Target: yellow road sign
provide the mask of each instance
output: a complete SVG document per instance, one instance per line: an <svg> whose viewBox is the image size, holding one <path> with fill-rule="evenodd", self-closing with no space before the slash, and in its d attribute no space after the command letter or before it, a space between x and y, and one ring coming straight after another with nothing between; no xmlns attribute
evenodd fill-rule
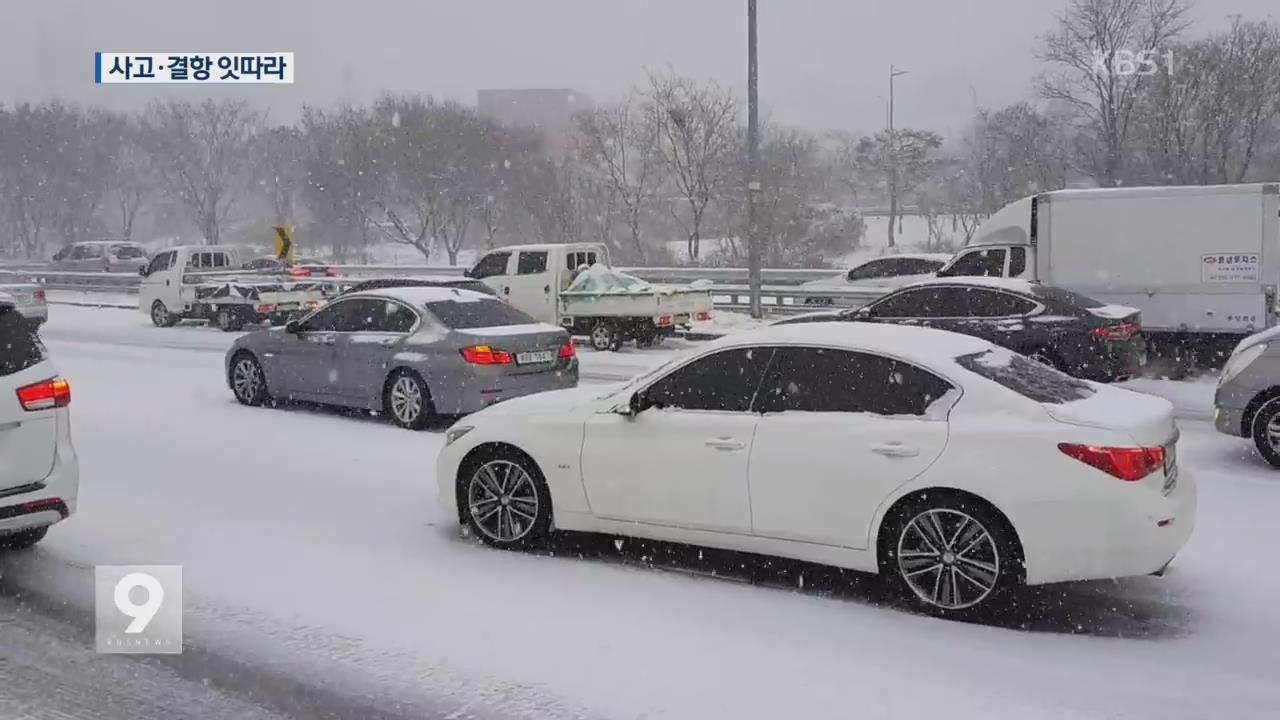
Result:
<svg viewBox="0 0 1280 720"><path fill-rule="evenodd" d="M292 234L293 230L292 226L273 226L275 241L275 254L276 258L292 265L294 258L294 244L292 240Z"/></svg>

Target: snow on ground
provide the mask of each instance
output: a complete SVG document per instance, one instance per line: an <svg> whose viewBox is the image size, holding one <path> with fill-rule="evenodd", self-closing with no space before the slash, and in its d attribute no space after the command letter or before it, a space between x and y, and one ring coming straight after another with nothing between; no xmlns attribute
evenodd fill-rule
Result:
<svg viewBox="0 0 1280 720"><path fill-rule="evenodd" d="M220 346L232 337L209 329L151 329L139 313L125 334L131 345L108 344L115 320L91 323L84 313L117 316L111 311L66 308L55 314L45 333L57 362L72 383L74 430L82 465L81 513L53 532L35 558L44 563L182 563L190 626L200 642L235 643L245 660L275 658L282 647L302 652L317 673L353 672L442 697L474 713L488 707L527 717L862 718L1270 718L1279 699L1280 574L1265 572L1277 535L1273 509L1280 498L1280 481L1253 456L1247 442L1217 435L1205 422L1185 421L1180 461L1200 482L1201 512L1196 533L1168 576L1045 588L1023 598L1024 618L996 627L943 622L884 607L872 583L832 582L824 590L774 589L659 572L611 543L558 556L497 552L463 539L435 504L433 466L441 435L403 431L381 421L320 410L244 408L234 402L222 379ZM657 362L657 351L598 354L612 362ZM775 572L774 563L743 560L762 576ZM139 346L163 335L178 346Z"/></svg>

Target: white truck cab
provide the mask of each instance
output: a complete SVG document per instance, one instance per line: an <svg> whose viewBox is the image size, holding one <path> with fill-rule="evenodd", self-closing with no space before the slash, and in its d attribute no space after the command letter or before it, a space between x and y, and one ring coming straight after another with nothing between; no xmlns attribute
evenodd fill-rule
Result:
<svg viewBox="0 0 1280 720"><path fill-rule="evenodd" d="M709 290L653 286L636 279L634 287L601 292L570 289L579 273L586 268L610 266L608 248L599 242L508 246L489 251L466 273L467 277L481 280L511 305L540 321L560 325L575 334L588 336L596 350L618 349L623 342L633 338L641 345L654 345L680 327L688 327L693 320L710 320L712 312L712 300Z"/></svg>

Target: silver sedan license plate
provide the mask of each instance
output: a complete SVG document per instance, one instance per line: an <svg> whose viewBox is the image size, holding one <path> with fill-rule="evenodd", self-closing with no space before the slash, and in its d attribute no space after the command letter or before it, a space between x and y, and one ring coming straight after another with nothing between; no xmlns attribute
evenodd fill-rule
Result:
<svg viewBox="0 0 1280 720"><path fill-rule="evenodd" d="M524 352L516 354L516 362L521 365L547 363L553 361L556 355L555 351L546 351Z"/></svg>

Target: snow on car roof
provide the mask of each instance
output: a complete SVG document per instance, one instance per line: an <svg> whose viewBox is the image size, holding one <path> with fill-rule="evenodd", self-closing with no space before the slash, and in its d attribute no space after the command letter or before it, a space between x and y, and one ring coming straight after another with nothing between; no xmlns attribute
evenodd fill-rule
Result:
<svg viewBox="0 0 1280 720"><path fill-rule="evenodd" d="M343 297L389 297L416 306L432 302L451 301L464 302L482 300L495 300L493 296L478 292L454 287L426 286L398 286L393 287L365 290L349 294Z"/></svg>
<svg viewBox="0 0 1280 720"><path fill-rule="evenodd" d="M996 346L982 339L967 335L917 326L840 321L775 325L733 334L712 343L722 347L770 344L795 344L832 345L871 352L900 356L909 360L944 359L951 362L957 356L991 350Z"/></svg>
<svg viewBox="0 0 1280 720"><path fill-rule="evenodd" d="M1029 281L1020 279L1012 278L980 276L948 276L937 278L931 278L915 282L905 286L902 289L934 285L965 285L997 289L1026 294L1034 294L1035 285Z"/></svg>
<svg viewBox="0 0 1280 720"><path fill-rule="evenodd" d="M858 267L873 262L889 259L913 259L946 262L952 259L955 255L948 253L895 253L870 258L852 267Z"/></svg>

